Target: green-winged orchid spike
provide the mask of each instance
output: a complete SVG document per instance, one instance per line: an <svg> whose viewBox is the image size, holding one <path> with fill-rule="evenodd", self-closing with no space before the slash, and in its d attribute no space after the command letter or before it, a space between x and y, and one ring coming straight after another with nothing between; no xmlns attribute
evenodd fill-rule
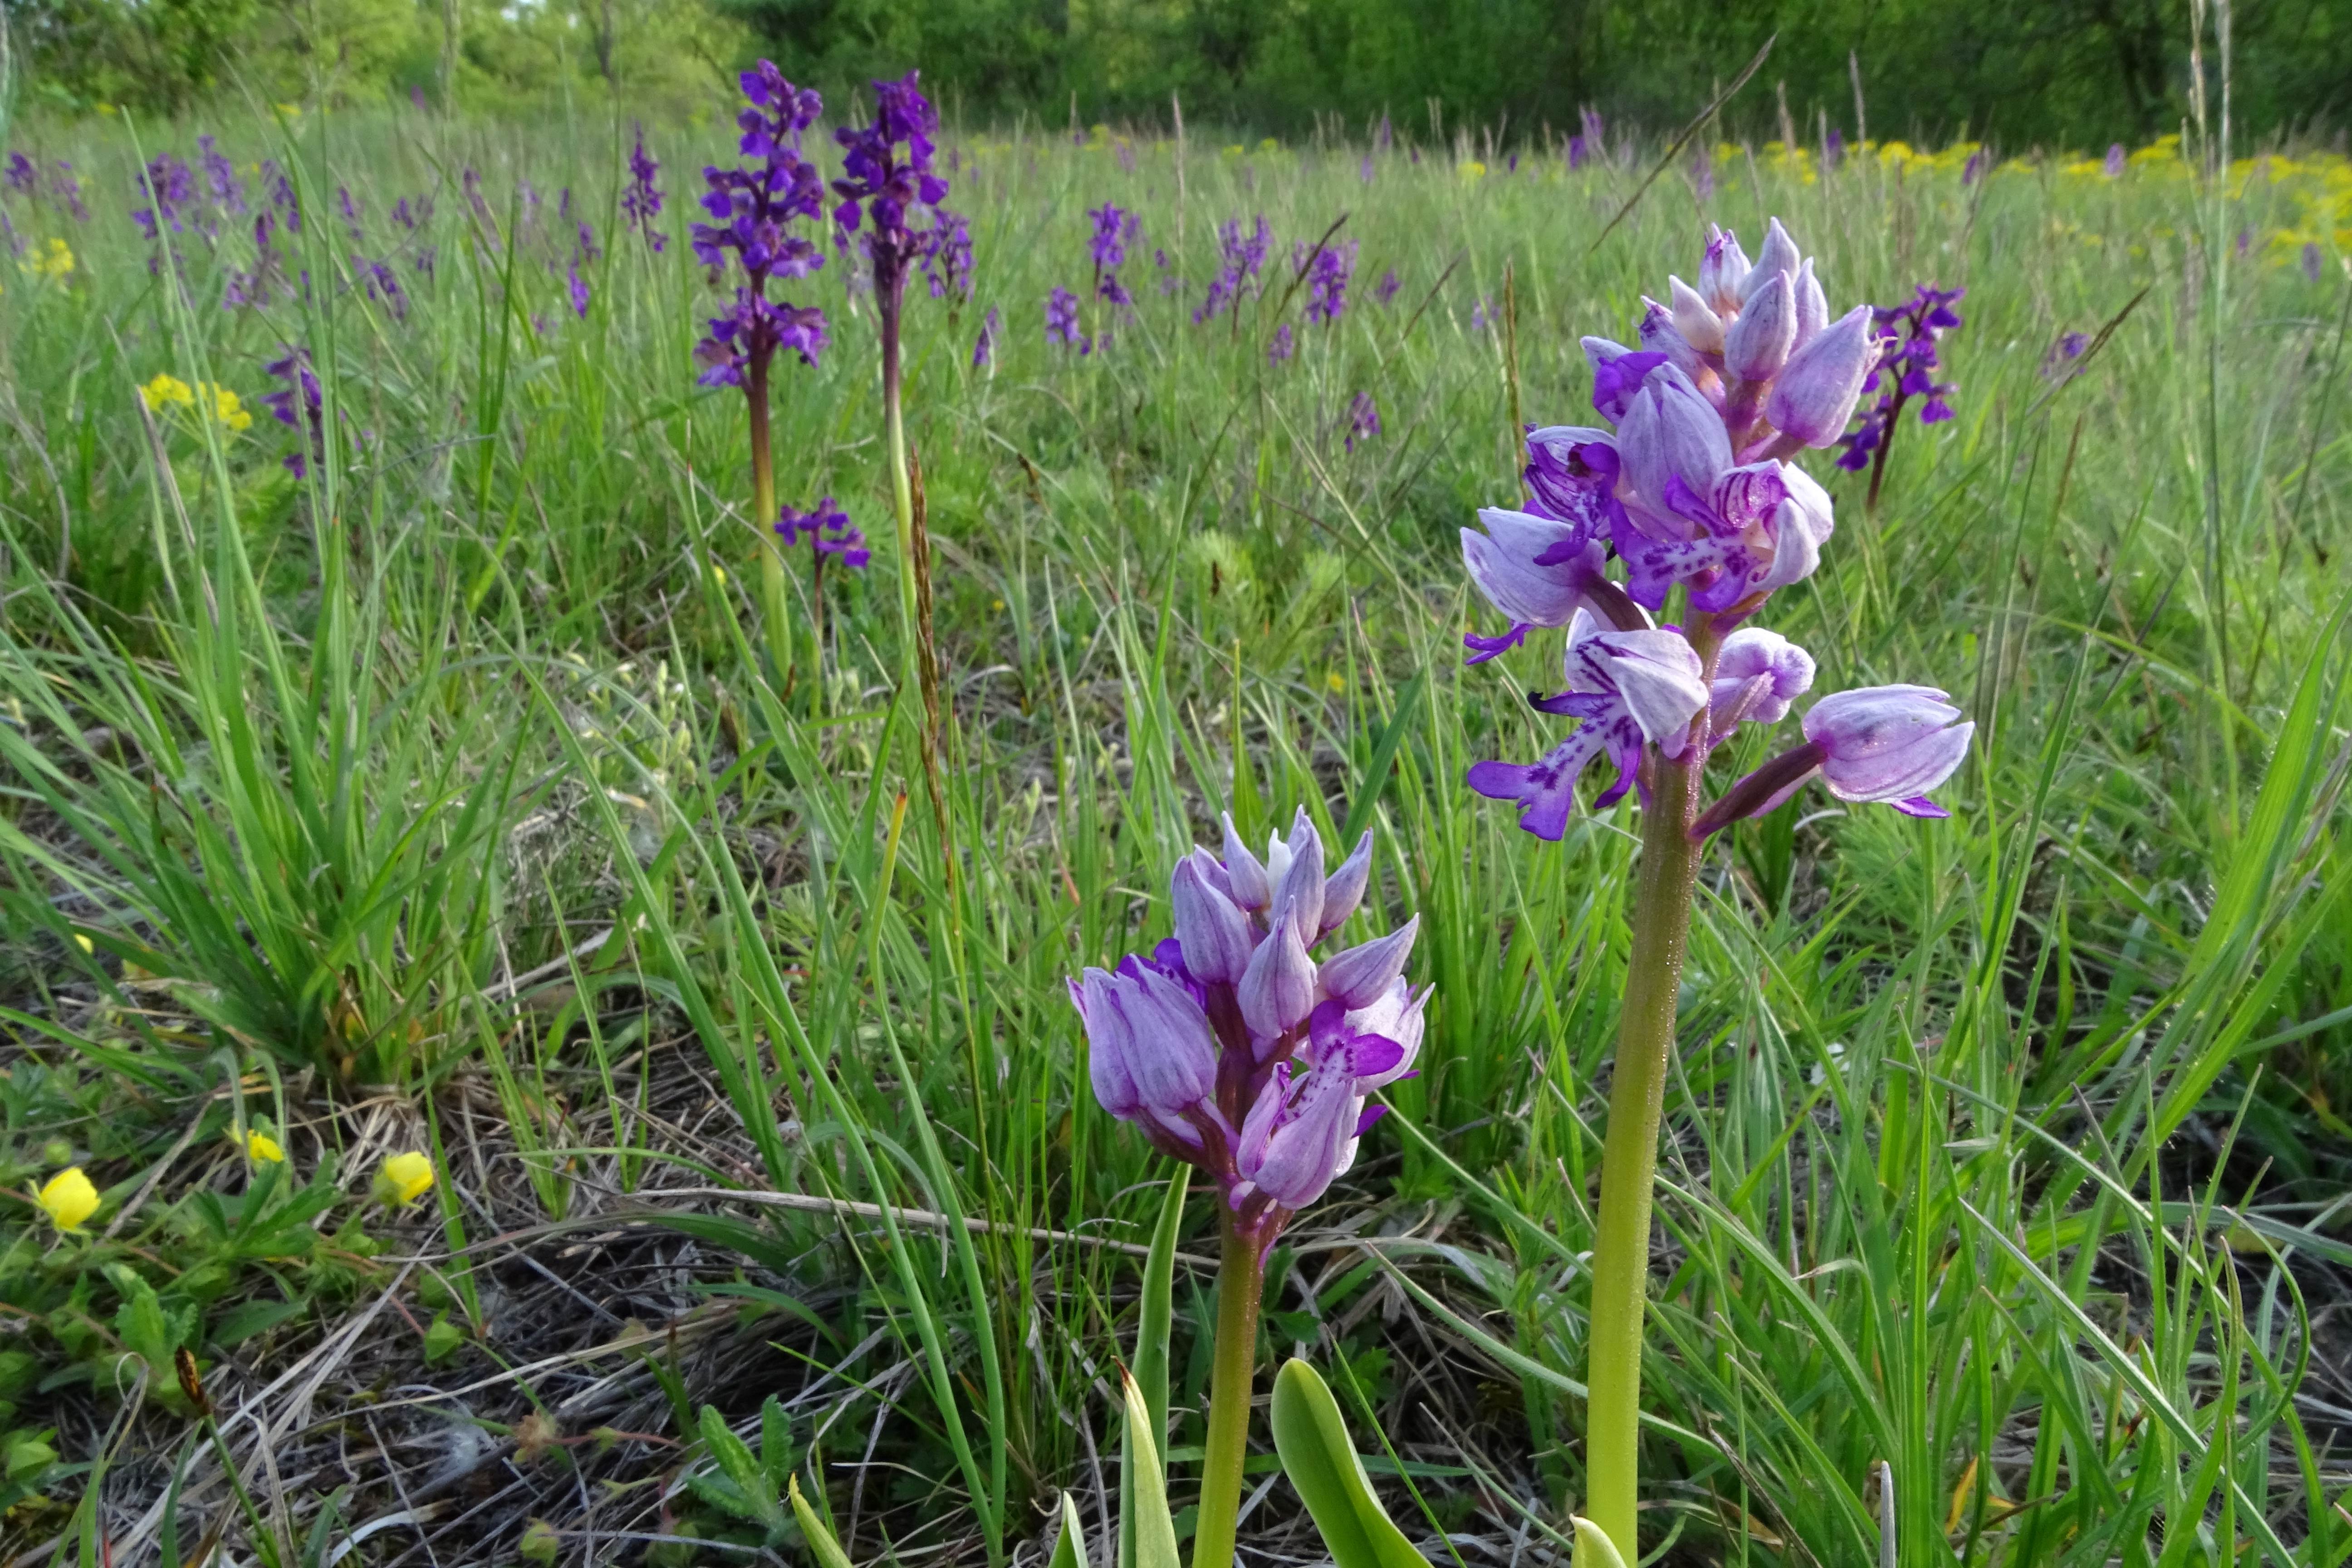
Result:
<svg viewBox="0 0 2352 1568"><path fill-rule="evenodd" d="M1626 1568L1623 1558L1605 1531L1590 1520L1580 1515L1571 1518L1577 1543L1576 1568Z"/></svg>
<svg viewBox="0 0 2352 1568"><path fill-rule="evenodd" d="M1062 1526L1047 1568L1088 1568L1088 1559L1080 1518L1072 1495L1066 1489L1061 1495Z"/></svg>
<svg viewBox="0 0 2352 1568"><path fill-rule="evenodd" d="M1169 1399L1169 1346L1171 1334L1174 1261L1189 1184L1190 1166L1179 1163L1169 1184L1146 1258L1131 1367L1145 1403L1150 1430L1156 1442L1166 1433ZM1118 1539L1118 1568L1135 1568L1134 1470L1139 1459L1135 1448L1122 1448L1120 1476L1121 1513Z"/></svg>
<svg viewBox="0 0 2352 1568"><path fill-rule="evenodd" d="M1127 1446L1136 1457L1131 1508L1135 1522L1135 1568L1181 1568L1172 1520L1168 1507L1163 1471L1157 1440L1150 1428L1150 1415L1133 1376L1121 1373L1127 1415Z"/></svg>
<svg viewBox="0 0 2352 1568"><path fill-rule="evenodd" d="M851 1568L850 1561L835 1537L802 1494L796 1473L790 1479L788 1489L791 1506L805 1538L814 1552L820 1568ZM1061 1568L1058 1554L1054 1568Z"/></svg>
<svg viewBox="0 0 2352 1568"><path fill-rule="evenodd" d="M1385 1512L1351 1444L1339 1409L1327 1384L1307 1363L1294 1357L1278 1373L1273 1394L1271 1422L1276 1447L1286 1474L1306 1504L1337 1568L1427 1568L1426 1561Z"/></svg>

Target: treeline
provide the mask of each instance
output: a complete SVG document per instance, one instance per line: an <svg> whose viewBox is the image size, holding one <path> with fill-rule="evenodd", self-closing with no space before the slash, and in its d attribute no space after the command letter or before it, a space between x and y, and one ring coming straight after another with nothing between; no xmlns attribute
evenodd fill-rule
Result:
<svg viewBox="0 0 2352 1568"><path fill-rule="evenodd" d="M1729 115L1736 131L1768 139L1782 127L1938 142L1968 135L2008 146L2095 147L2175 130L2192 110L2192 0L1 0L33 98L69 108L105 101L170 110L220 90L417 95L491 109L558 89L601 85L625 97L692 97L760 53L830 94L919 64L940 98L968 121L1167 123L1174 98L1192 120L1255 134L1298 135L1333 120L1359 132L1386 114L1406 134L1472 125L1514 142L1577 124L1581 110L1656 129L1679 122L1770 39L1770 59ZM2336 134L2352 117L2352 0L2242 0L2227 10L2231 121L2252 134ZM2217 105L2224 64L2216 5L2206 5L2202 67Z"/></svg>

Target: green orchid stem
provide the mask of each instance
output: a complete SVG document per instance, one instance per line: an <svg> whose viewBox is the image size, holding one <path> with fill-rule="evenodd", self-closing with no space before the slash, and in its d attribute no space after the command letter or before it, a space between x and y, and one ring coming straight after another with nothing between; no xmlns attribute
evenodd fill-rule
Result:
<svg viewBox="0 0 2352 1568"><path fill-rule="evenodd" d="M919 669L917 645L917 595L912 491L902 412L899 330L900 301L884 297L879 301L884 410L897 532L903 678L911 687L918 683Z"/></svg>
<svg viewBox="0 0 2352 1568"><path fill-rule="evenodd" d="M1221 1214L1222 1245L1211 1400L1191 1568L1228 1568L1233 1562L1248 1440L1259 1310L1263 1282L1262 1237L1255 1230L1241 1231L1229 1209Z"/></svg>
<svg viewBox="0 0 2352 1568"><path fill-rule="evenodd" d="M1629 1563L1638 1560L1637 1520L1641 1363L1656 1155L1700 847L1687 833L1696 815L1700 771L1694 756L1674 763L1652 752L1644 765L1652 770L1636 880L1632 941L1604 1148L1590 1322L1586 1515L1604 1531ZM1690 637L1710 671L1717 642L1700 616Z"/></svg>
<svg viewBox="0 0 2352 1568"><path fill-rule="evenodd" d="M781 543L772 531L779 516L772 465L769 392L769 364L754 360L749 366L746 383L753 495L753 524L759 534L761 603L766 617L769 642L780 690L789 680L793 661L788 595Z"/></svg>

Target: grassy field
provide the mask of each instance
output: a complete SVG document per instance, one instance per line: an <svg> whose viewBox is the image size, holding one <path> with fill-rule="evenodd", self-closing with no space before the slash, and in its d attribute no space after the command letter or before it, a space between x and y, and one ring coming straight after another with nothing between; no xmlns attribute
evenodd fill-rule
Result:
<svg viewBox="0 0 2352 1568"><path fill-rule="evenodd" d="M1265 1349L1324 1367L1411 1534L1465 1564L1553 1558L1580 1490L1583 1291L1633 856L1622 812L1539 843L1460 782L1470 763L1550 744L1524 695L1555 678L1532 649L1465 670L1461 635L1500 629L1465 583L1455 531L1518 491L1517 425L1590 418L1581 333L1631 339L1643 293L1694 272L1708 220L1756 237L1777 214L1818 257L1833 310L1962 285L1950 423L1899 427L1878 503L1823 459L1842 526L1774 620L1838 678L1946 686L1979 728L1944 823L1807 800L1717 839L1704 877L1661 1171L1644 1549L1679 1563L1874 1563L1885 1507L1903 1562L2340 1564L2352 1553L2352 739L2344 614L2352 536L2350 164L2298 148L2203 181L2168 142L2126 165L1863 147L1843 160L1727 146L1670 168L1612 229L1661 147L1586 162L1478 136L1241 149L1204 137L955 134L946 169L974 241L970 299L909 298L908 395L950 717L940 811L909 771L873 308L836 258L793 294L832 321L820 365L777 368L778 489L795 507L835 496L874 544L863 573L789 558L782 616L764 597L740 395L697 386L691 349L716 304L681 232L732 111L645 132L667 199L658 252L620 216L632 128L599 115L520 126L290 110L199 125L17 123L39 188L0 192L18 259L0 268L0 1188L5 1546L25 1562L749 1562L803 1554L774 1497L795 1470L860 1560L1028 1561L1065 1488L1097 1531L1116 1507L1115 1381L1169 1164L1094 1104L1064 977L1167 934L1166 870L1227 809L1254 838L1305 805L1328 839L1379 829L1369 926L1422 919L1413 977L1436 986L1423 1057L1355 1168L1274 1255ZM1131 314L1088 303L1086 353L1045 336L1048 292L1094 293L1087 208L1132 208ZM213 132L251 212L215 204L200 164L180 230L142 235L135 171ZM1180 1506L1199 1451L1211 1296L1179 1268L1171 1440ZM1254 1561L1321 1555L1269 1453L1242 1530ZM1273 253L1238 308L1196 322L1225 223L1265 219ZM1311 323L1289 259L1321 238L1358 247L1346 313ZM278 278L252 279L268 159L299 201ZM60 1234L33 1194L74 1165L103 1205ZM370 1200L383 1159L425 1153L438 1178L412 1205ZM316 423L281 424L262 399L291 386L298 347L317 377Z"/></svg>

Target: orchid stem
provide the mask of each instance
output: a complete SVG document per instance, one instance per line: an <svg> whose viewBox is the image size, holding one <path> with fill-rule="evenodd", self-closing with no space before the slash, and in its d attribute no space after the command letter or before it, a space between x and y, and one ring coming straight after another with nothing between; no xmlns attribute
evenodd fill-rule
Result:
<svg viewBox="0 0 2352 1568"><path fill-rule="evenodd" d="M747 395L753 496L752 519L759 542L761 601L767 622L768 638L779 689L788 689L793 663L786 578L780 543L772 530L779 518L772 463L767 364L755 360L748 366Z"/></svg>
<svg viewBox="0 0 2352 1568"><path fill-rule="evenodd" d="M1258 1236L1239 1229L1230 1210L1221 1215L1222 1246L1210 1408L1191 1568L1228 1568L1233 1562L1251 1414L1263 1268Z"/></svg>
<svg viewBox="0 0 2352 1568"><path fill-rule="evenodd" d="M1616 1049L1601 1178L1590 1322L1586 1515L1603 1530L1628 1563L1638 1561L1637 1517L1641 1363L1656 1155L1695 882L1703 850L1689 839L1700 773L1696 755L1673 763L1652 752L1652 796L1644 810L1627 982ZM1698 616L1691 639L1711 668L1715 640Z"/></svg>
<svg viewBox="0 0 2352 1568"><path fill-rule="evenodd" d="M895 512L898 548L902 676L911 688L917 686L919 675L916 626L917 616L913 502L902 412L898 303L886 299L879 301L885 423Z"/></svg>

